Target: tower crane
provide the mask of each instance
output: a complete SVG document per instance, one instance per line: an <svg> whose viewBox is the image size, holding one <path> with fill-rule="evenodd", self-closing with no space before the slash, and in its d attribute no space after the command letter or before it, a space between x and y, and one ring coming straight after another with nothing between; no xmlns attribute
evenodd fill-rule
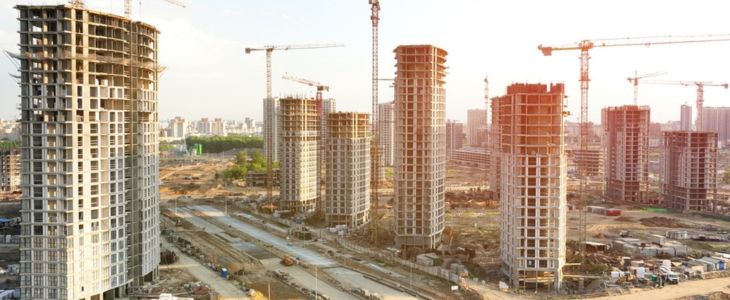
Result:
<svg viewBox="0 0 730 300"><path fill-rule="evenodd" d="M266 99L268 100L272 99L272 57L273 51L286 50L316 49L323 48L344 47L343 44L331 44L311 44L289 45L267 45L262 47L250 48L245 48L245 53L250 54L257 51L264 51L266 54ZM272 151L266 154L267 166L267 179L266 183L267 187L267 200L269 205L272 205L273 189L272 163L274 158L270 155ZM273 141L270 139L264 139L268 149L272 149L273 145Z"/></svg>
<svg viewBox="0 0 730 300"><path fill-rule="evenodd" d="M290 75L285 73L282 77L284 79L296 82L310 86L316 88L316 100L318 101L322 101L323 99L322 92L325 91L329 91L329 86L315 81L297 77L293 76Z"/></svg>
<svg viewBox="0 0 730 300"><path fill-rule="evenodd" d="M681 81L659 80L655 80L653 81L644 81L644 83L651 84L670 85L693 86L697 86L696 97L696 108L697 112L696 121L696 131L702 131L702 113L704 101L704 87L721 87L728 90L729 84L727 83L718 83L703 81Z"/></svg>
<svg viewBox="0 0 730 300"><path fill-rule="evenodd" d="M586 151L588 147L587 142L589 132L588 109L589 67L590 53L590 49L597 48L639 46L643 46L647 47L657 45L687 43L698 43L711 42L730 41L730 34L720 34L718 35L663 36L624 38L584 40L572 44L557 46L548 46L540 45L536 48L541 51L544 56L551 56L554 51L580 51L580 76L579 78L581 90L580 136L580 147L581 151ZM586 203L585 194L585 190L587 183L586 168L583 166L579 166L580 178L580 200L579 237L581 260L585 259L586 226L587 220L585 208Z"/></svg>
<svg viewBox="0 0 730 300"><path fill-rule="evenodd" d="M634 87L634 94L633 103L634 105L638 105L638 84L640 79L648 78L650 77L654 77L668 74L665 72L657 72L639 75L637 71L635 71L634 77L627 77L628 81L632 83Z"/></svg>
<svg viewBox="0 0 730 300"><path fill-rule="evenodd" d="M266 55L266 88L267 98L272 98L272 57L273 51L278 50L293 50L312 49L327 48L340 47L344 47L344 44L331 43L326 44L311 44L289 45L269 45L261 47L253 48L245 48L245 53L250 54L256 51L265 51Z"/></svg>
<svg viewBox="0 0 730 300"><path fill-rule="evenodd" d="M377 125L378 119L378 37L379 13L381 8L379 0L368 0L370 5L371 12L372 40L372 70L371 85L372 101L371 124L372 135L371 156L371 202L374 207L374 211L372 224L373 228L372 232L373 234L372 238L375 243L378 239L378 222L379 200L378 193L380 162L380 141L378 135Z"/></svg>

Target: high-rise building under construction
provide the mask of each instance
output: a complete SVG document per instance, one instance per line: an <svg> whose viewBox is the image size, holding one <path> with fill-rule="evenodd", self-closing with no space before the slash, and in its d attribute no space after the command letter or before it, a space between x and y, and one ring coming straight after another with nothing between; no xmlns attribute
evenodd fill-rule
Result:
<svg viewBox="0 0 730 300"><path fill-rule="evenodd" d="M279 154L278 150L279 140L279 123L278 119L279 107L279 98L265 98L263 101L263 124L264 152L267 162L273 163L279 161Z"/></svg>
<svg viewBox="0 0 730 300"><path fill-rule="evenodd" d="M566 226L567 164L564 137L564 84L547 85L539 84L512 84L507 89L507 94L494 100L499 109L493 111L500 121L493 126L499 126L501 172L500 176L501 194L500 254L503 264L503 271L510 279L512 286L527 288L550 285L559 290L562 280L562 269L565 263L566 247Z"/></svg>
<svg viewBox="0 0 730 300"><path fill-rule="evenodd" d="M664 133L664 170L662 195L664 205L675 210L686 212L697 211L710 211L712 201L716 198L717 188L717 132L670 131Z"/></svg>
<svg viewBox="0 0 730 300"><path fill-rule="evenodd" d="M396 247L430 249L435 248L441 241L441 236L444 228L446 160L445 129L445 97L444 86L446 51L430 45L410 45L397 47L394 51L396 60L395 97L395 110L394 221Z"/></svg>
<svg viewBox="0 0 730 300"><path fill-rule="evenodd" d="M22 216L20 254L20 286L23 299L108 299L122 296L156 277L160 258L159 219L159 125L157 109L158 77L157 55L158 31L151 25L110 14L67 5L18 5L21 87L22 159Z"/></svg>
<svg viewBox="0 0 730 300"><path fill-rule="evenodd" d="M649 138L650 110L648 106L626 105L618 107L610 107L602 109L602 125L604 133L603 143L605 151L604 155L605 196L612 201L645 203L648 184Z"/></svg>
<svg viewBox="0 0 730 300"><path fill-rule="evenodd" d="M370 196L370 150L371 141L369 119L369 114L346 112L329 113L326 126L328 134L326 145L326 177L325 184L326 188L325 217L328 226L341 225L346 225L350 228L356 228L369 222Z"/></svg>
<svg viewBox="0 0 730 300"><path fill-rule="evenodd" d="M294 213L307 213L313 211L318 200L318 163L320 130L319 129L319 119L316 100L310 99L287 97L279 100L279 142L280 164L280 202L279 209L288 210Z"/></svg>
<svg viewBox="0 0 730 300"><path fill-rule="evenodd" d="M392 166L394 162L394 102L388 102L386 103L380 103L378 106L378 122L377 127L378 133L378 137L382 152L379 156L384 166ZM381 171L384 171L384 168L380 168ZM380 179L385 178L381 176Z"/></svg>

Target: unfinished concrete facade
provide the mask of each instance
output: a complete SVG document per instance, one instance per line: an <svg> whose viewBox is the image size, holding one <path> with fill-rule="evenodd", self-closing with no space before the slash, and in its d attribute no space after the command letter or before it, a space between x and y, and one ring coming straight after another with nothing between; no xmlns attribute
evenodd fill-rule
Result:
<svg viewBox="0 0 730 300"><path fill-rule="evenodd" d="M665 166L662 189L663 203L669 208L684 212L697 211L710 211L712 201L716 199L717 189L717 133L713 132L671 131L664 133L664 166Z"/></svg>
<svg viewBox="0 0 730 300"><path fill-rule="evenodd" d="M326 168L328 162L325 156L329 127L327 126L329 114L336 111L336 104L335 99L323 99L320 107L318 107L319 121L317 125L319 129L319 136L320 138L318 142L319 146L317 168L317 184L318 182L317 191L317 199L319 200L316 204L317 211L320 212L324 207L324 202L325 198L322 194L325 188L325 184L324 180L326 176L324 172L328 169Z"/></svg>
<svg viewBox="0 0 730 300"><path fill-rule="evenodd" d="M625 105L618 107L610 107L602 109L602 124L604 132L603 140L605 152L604 164L605 168L604 174L605 178L605 197L612 201L641 203L646 201L648 187L649 139L650 111L648 106Z"/></svg>
<svg viewBox="0 0 730 300"><path fill-rule="evenodd" d="M585 170L585 175L589 177L603 177L603 163L604 155L602 150L597 148L590 148L588 149L572 149L567 151L570 164L574 166L577 176L581 176L580 170Z"/></svg>
<svg viewBox="0 0 730 300"><path fill-rule="evenodd" d="M394 160L394 102L388 102L386 103L380 103L378 106L378 125L377 123L378 137L382 152L379 156L382 161L384 166L393 166ZM384 171L384 168L379 168L383 171ZM380 178L385 178L381 176Z"/></svg>
<svg viewBox="0 0 730 300"><path fill-rule="evenodd" d="M369 114L346 112L329 113L327 122L328 134L326 149L327 170L325 184L326 188L325 217L327 226L346 225L350 228L356 228L369 222L370 196L370 151L371 141L369 119Z"/></svg>
<svg viewBox="0 0 730 300"><path fill-rule="evenodd" d="M446 73L445 63L447 51L430 45L409 45L397 47L394 51L396 60L395 99L395 110L394 218L395 242L397 248L410 248L433 249L441 242L441 236L444 228L446 160L445 129L445 99L444 80Z"/></svg>
<svg viewBox="0 0 730 300"><path fill-rule="evenodd" d="M552 287L559 290L563 276L562 269L565 263L566 245L566 226L567 164L564 142L564 84L557 84L548 86L541 84L513 84L507 88L507 95L500 98L498 111L501 143L500 155L501 159L501 212L500 253L503 264L503 271L510 279L512 287L519 288Z"/></svg>
<svg viewBox="0 0 730 300"><path fill-rule="evenodd" d="M159 225L159 123L157 110L158 74L157 56L158 32L153 26L106 13L68 6L33 6L19 5L20 66L21 80L22 171L21 276L20 283L22 299L106 299L122 296L156 277L160 254Z"/></svg>
<svg viewBox="0 0 730 300"><path fill-rule="evenodd" d="M501 145L499 115L500 97L494 97L490 99L491 123L491 127L489 131L489 140L491 141L488 145L490 162L489 163L489 186L493 193L493 197L497 200L500 199L501 187L501 183L500 179L501 175L501 162L500 158L501 152Z"/></svg>
<svg viewBox="0 0 730 300"><path fill-rule="evenodd" d="M20 191L21 179L21 159L20 150L16 148L9 148L5 149L0 149L0 191L9 192L13 192Z"/></svg>
<svg viewBox="0 0 730 300"><path fill-rule="evenodd" d="M279 98L265 98L263 101L263 124L264 152L266 159L272 163L279 161L278 145L279 143L279 123L278 119L279 107Z"/></svg>
<svg viewBox="0 0 730 300"><path fill-rule="evenodd" d="M451 159L453 151L463 148L463 130L464 124L452 120L448 120L446 124L446 149L447 159Z"/></svg>
<svg viewBox="0 0 730 300"><path fill-rule="evenodd" d="M317 101L313 99L287 97L279 100L279 141L280 163L280 192L279 209L288 210L294 213L306 213L314 211L318 198L318 178L317 169L319 150L319 119L317 105Z"/></svg>

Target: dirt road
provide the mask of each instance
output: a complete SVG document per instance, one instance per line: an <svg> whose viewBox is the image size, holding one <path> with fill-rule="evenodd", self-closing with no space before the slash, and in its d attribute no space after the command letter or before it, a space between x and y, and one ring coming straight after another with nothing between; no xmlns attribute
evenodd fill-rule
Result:
<svg viewBox="0 0 730 300"><path fill-rule="evenodd" d="M244 292L231 283L221 277L216 273L205 267L189 256L181 252L175 247L171 245L162 238L164 248L174 251L179 256L179 261L173 265L163 266L159 268L187 268L188 272L192 274L199 280L209 285L211 289L226 299L250 299Z"/></svg>
<svg viewBox="0 0 730 300"><path fill-rule="evenodd" d="M717 278L715 279L701 280L682 282L677 285L670 285L660 289L646 290L638 290L630 294L614 295L605 297L593 298L597 300L609 299L614 300L647 300L645 299L657 300L674 299L682 297L697 295L704 295L710 293L719 291L727 293L730 293L730 278Z"/></svg>

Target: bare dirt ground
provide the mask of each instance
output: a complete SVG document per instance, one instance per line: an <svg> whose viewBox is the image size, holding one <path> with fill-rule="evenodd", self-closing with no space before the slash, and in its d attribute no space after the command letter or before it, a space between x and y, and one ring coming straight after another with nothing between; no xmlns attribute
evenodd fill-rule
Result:
<svg viewBox="0 0 730 300"><path fill-rule="evenodd" d="M209 285L211 289L227 299L250 299L245 293L230 282L224 279L218 274L214 272L202 265L198 261L183 253L173 246L163 240L163 247L172 250L178 255L179 259L177 263L167 266L163 269L169 269L182 268L199 280Z"/></svg>
<svg viewBox="0 0 730 300"><path fill-rule="evenodd" d="M682 282L677 285L670 285L660 289L646 290L641 290L633 292L629 294L607 296L593 299L600 300L606 299L619 300L645 300L649 299L653 300L676 299L699 299L697 298L682 298L685 297L706 295L710 293L717 292L730 293L730 278L719 278L713 279ZM726 298L706 298L709 299L728 299Z"/></svg>

